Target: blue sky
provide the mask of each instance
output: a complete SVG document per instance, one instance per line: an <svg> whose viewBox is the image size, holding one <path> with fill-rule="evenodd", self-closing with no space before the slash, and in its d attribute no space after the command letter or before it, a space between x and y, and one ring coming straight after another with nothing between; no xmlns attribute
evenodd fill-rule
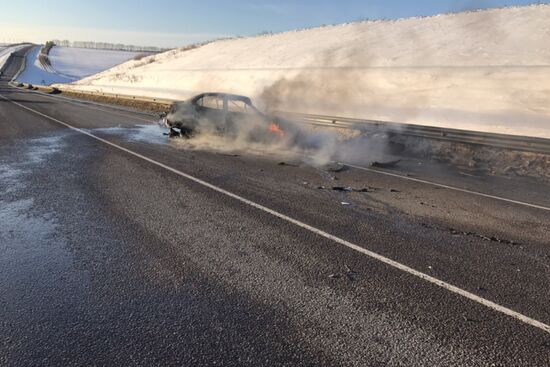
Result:
<svg viewBox="0 0 550 367"><path fill-rule="evenodd" d="M550 1L508 0L347 0L236 0L229 1L209 0L50 0L6 1L1 7L3 14L0 21L0 42L15 42L22 41L43 42L52 38L75 40L86 40L168 47L182 46L189 43L225 36L256 34L265 31L277 32L298 28L353 21L361 19L400 18L414 16L420 16L471 9L538 3L550 3Z"/></svg>

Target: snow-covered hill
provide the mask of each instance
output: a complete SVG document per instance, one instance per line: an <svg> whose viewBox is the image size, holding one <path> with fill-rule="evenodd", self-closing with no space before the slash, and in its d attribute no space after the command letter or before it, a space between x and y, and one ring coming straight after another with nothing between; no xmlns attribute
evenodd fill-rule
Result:
<svg viewBox="0 0 550 367"><path fill-rule="evenodd" d="M373 21L347 24L255 37L218 41L194 49L173 51L126 63L75 83L70 87L79 89L171 98L186 98L203 91L223 91L254 96L265 108L386 120L469 129L550 137L550 18L550 5L533 5L392 21Z"/></svg>
<svg viewBox="0 0 550 367"><path fill-rule="evenodd" d="M27 56L25 71L19 77L17 81L39 85L48 85L56 83L69 83L100 72L127 61L136 57L139 53L133 52L61 47L56 46L51 49L49 55L50 65L46 65L39 60L41 46L36 46Z"/></svg>

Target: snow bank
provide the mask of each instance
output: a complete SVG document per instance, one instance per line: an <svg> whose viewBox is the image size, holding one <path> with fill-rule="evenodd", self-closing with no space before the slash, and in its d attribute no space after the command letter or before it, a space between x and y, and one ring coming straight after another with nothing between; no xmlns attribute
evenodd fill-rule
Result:
<svg viewBox="0 0 550 367"><path fill-rule="evenodd" d="M49 58L51 66L42 64L38 57L42 46L37 46L27 55L26 67L23 73L19 76L18 81L35 85L49 85L59 83L70 83L88 76L105 70L135 57L138 53L134 52L88 49L61 47L54 46L50 52Z"/></svg>
<svg viewBox="0 0 550 367"><path fill-rule="evenodd" d="M550 21L550 5L533 5L392 21L375 21L338 25L257 37L218 41L190 50L171 51L137 61L133 60L73 84L69 88L127 94L182 99L204 91L230 92L252 96L265 108L383 120L495 132L550 137Z"/></svg>

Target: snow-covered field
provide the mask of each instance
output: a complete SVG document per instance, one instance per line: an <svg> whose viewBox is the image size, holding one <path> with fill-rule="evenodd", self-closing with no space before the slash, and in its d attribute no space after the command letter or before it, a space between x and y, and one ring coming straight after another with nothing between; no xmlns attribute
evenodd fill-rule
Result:
<svg viewBox="0 0 550 367"><path fill-rule="evenodd" d="M204 91L219 91L249 95L265 108L302 112L375 119L494 132L550 137L550 5L533 5L392 21L373 21L347 24L255 37L218 41L190 50L171 51L137 61L133 60L70 85L76 89L182 99Z"/></svg>
<svg viewBox="0 0 550 367"><path fill-rule="evenodd" d="M41 46L35 46L27 55L25 69L16 80L22 83L29 83L35 85L48 85L56 83L69 83L74 81L75 79L56 73L52 70L48 70L39 62L38 55L40 54Z"/></svg>
<svg viewBox="0 0 550 367"><path fill-rule="evenodd" d="M132 59L141 53L122 51L63 47L56 46L50 51L49 58L52 66L58 73L72 77L76 80L95 74Z"/></svg>
<svg viewBox="0 0 550 367"><path fill-rule="evenodd" d="M70 83L91 75L98 73L119 64L134 58L139 53L133 52L104 50L60 47L56 46L51 49L49 57L51 66L43 65L38 58L41 47L37 45L27 56L25 71L19 76L18 81L38 85L49 85L57 83Z"/></svg>

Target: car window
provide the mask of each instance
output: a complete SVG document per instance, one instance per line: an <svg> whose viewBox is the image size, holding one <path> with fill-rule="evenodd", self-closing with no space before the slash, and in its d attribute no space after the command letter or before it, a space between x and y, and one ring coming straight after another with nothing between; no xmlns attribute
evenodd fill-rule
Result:
<svg viewBox="0 0 550 367"><path fill-rule="evenodd" d="M250 106L248 105L244 102L240 100L228 100L228 111L233 112L241 112L243 113L250 112Z"/></svg>
<svg viewBox="0 0 550 367"><path fill-rule="evenodd" d="M223 98L222 98L215 96L206 96L204 97L198 101L198 104L203 107L214 109L218 109L222 110L223 108Z"/></svg>

